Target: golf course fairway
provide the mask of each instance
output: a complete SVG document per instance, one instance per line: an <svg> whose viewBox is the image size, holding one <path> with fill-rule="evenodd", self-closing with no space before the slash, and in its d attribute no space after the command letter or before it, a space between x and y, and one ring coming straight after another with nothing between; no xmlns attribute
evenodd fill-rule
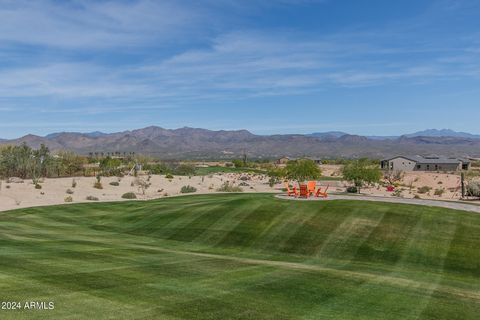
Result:
<svg viewBox="0 0 480 320"><path fill-rule="evenodd" d="M23 306L18 310L0 309L0 319L371 319L480 319L480 214L423 206L346 200L324 201L290 201L263 194L218 194L187 196L148 201L78 204L22 209L0 213L0 302L18 302ZM24 303L31 302L53 303L54 308L43 310L23 308Z"/></svg>

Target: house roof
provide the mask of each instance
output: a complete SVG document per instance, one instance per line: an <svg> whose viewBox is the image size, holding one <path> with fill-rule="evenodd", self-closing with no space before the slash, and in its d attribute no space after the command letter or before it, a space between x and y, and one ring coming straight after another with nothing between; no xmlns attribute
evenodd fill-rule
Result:
<svg viewBox="0 0 480 320"><path fill-rule="evenodd" d="M419 164L458 164L465 161L463 159L451 158L450 158L439 156L425 156L415 155L413 156L396 156L388 159L384 159L384 161L389 161L398 158L404 158L408 160L410 160Z"/></svg>

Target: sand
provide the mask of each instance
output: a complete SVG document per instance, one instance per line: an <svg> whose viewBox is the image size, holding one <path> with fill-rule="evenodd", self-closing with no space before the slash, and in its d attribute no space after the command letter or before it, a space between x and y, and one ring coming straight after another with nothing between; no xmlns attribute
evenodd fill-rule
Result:
<svg viewBox="0 0 480 320"><path fill-rule="evenodd" d="M23 180L23 183L8 183L2 180L0 190L0 211L27 207L64 204L66 197L71 196L73 201L70 203L93 202L86 199L88 195L95 197L100 201L124 201L121 196L128 192L134 192L139 200L147 200L181 195L180 190L182 186L191 185L197 189L196 194L216 193L218 188L226 181L238 186L244 183L248 186L241 186L244 192L281 192L284 184L280 183L272 187L268 186L268 176L243 173L224 173L207 176L176 176L172 179L167 179L162 175L142 175L137 178L128 176L122 178L112 177L103 177L101 181L103 189L97 189L93 187L96 179L92 177L58 178L46 179L41 183L42 189L35 189L32 180ZM407 172L399 183L400 197L411 198L418 196L423 199L456 200L460 199L460 173L443 173ZM351 183L344 181L323 181L318 185L328 186L331 193L343 193ZM360 189L363 194L373 196L394 196L393 192L388 192L385 187L378 185L373 187ZM341 166L330 165L332 166L322 166L323 176L338 176ZM148 188L144 190L136 183L139 179L150 184ZM429 192L420 194L416 188L427 186L431 188ZM440 196L434 194L436 189L443 189L444 193ZM109 182L118 182L120 186L112 186ZM76 188L72 187L72 180L76 180ZM74 194L66 194L69 188Z"/></svg>
<svg viewBox="0 0 480 320"><path fill-rule="evenodd" d="M176 176L172 179L167 179L162 175L152 175L148 181L149 176L145 175L137 177L127 176L122 178L112 177L102 177L101 182L104 189L97 189L93 187L96 179L92 177L58 178L44 179L41 185L42 189L35 189L32 180L23 180L23 183L7 183L5 180L1 181L0 196L0 211L27 207L64 204L66 197L71 196L74 201L70 203L93 202L86 199L88 195L96 197L101 201L122 201L122 194L129 192L134 192L139 200L146 200L181 195L180 190L182 186L190 185L197 189L196 194L214 193L226 180L237 186L244 183L249 186L241 186L244 192L279 192L280 185L273 188L268 185L268 177L260 175L228 173L205 176L194 176L190 178L185 176ZM138 178L151 184L144 192L136 182ZM118 182L120 186L112 186L109 182ZM72 187L72 180L76 181L76 186ZM69 188L74 194L66 194ZM248 180L242 181L243 177Z"/></svg>

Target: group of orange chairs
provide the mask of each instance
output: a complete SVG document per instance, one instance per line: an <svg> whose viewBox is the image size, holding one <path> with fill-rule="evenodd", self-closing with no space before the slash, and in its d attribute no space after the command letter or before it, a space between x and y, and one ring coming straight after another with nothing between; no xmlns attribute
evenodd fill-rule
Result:
<svg viewBox="0 0 480 320"><path fill-rule="evenodd" d="M285 182L285 187L287 191L288 196L300 197L309 198L310 196L326 198L328 197L327 191L328 191L329 186L326 187L324 191L323 192L321 187L320 186L317 190L316 187L316 182L314 181L308 181L308 183L306 184L300 184L298 190L296 186L293 186L291 189L288 182Z"/></svg>

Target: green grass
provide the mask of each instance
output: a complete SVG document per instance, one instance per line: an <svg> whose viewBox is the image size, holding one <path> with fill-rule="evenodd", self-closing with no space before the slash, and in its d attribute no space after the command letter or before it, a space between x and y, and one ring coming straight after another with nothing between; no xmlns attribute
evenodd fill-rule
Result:
<svg viewBox="0 0 480 320"><path fill-rule="evenodd" d="M249 168L241 168L229 167L213 166L211 167L200 167L196 168L195 175L199 176L220 173L250 173L265 174L266 172L265 170Z"/></svg>
<svg viewBox="0 0 480 320"><path fill-rule="evenodd" d="M55 309L48 311L0 311L0 319L186 319L478 319L480 311L480 215L466 212L420 206L354 201L288 201L261 194L229 194L188 196L145 202L94 203L24 209L0 213L0 301L55 301Z"/></svg>

